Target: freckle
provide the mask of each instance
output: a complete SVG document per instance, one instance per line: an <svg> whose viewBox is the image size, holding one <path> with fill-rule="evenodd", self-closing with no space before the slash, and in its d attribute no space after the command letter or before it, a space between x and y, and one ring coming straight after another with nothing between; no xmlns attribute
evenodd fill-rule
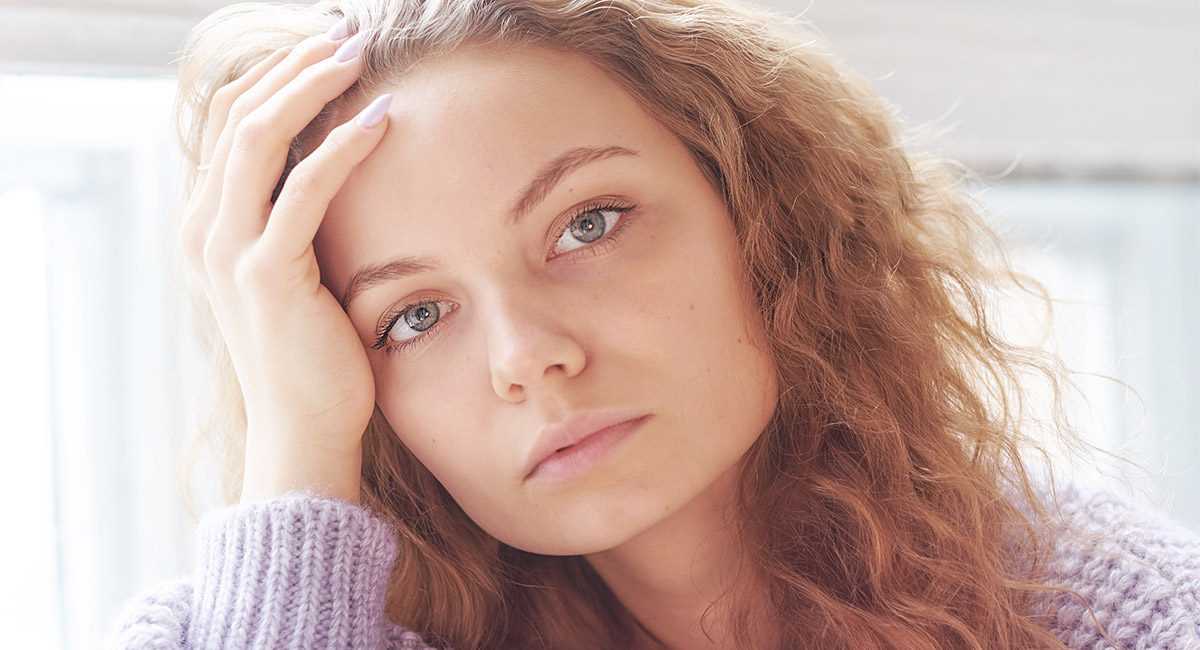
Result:
<svg viewBox="0 0 1200 650"><path fill-rule="evenodd" d="M694 304L689 304L689 310L695 310L695 308Z"/></svg>

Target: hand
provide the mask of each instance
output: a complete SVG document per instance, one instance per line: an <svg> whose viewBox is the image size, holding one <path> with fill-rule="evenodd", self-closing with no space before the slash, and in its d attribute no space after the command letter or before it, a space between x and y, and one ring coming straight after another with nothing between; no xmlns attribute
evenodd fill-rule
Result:
<svg viewBox="0 0 1200 650"><path fill-rule="evenodd" d="M353 169L379 144L386 129L385 112L391 96L379 97L357 117L335 128L317 148L291 171L273 207L270 198L283 169L290 143L327 103L345 91L359 75L356 37L339 44L322 35L307 39L288 52L277 52L216 93L210 108L197 183L186 211L179 240L188 260L200 278L229 351L244 396L248 423L242 501L267 498L300 488L355 502L359 499L362 435L374 407L374 382L363 345L339 303L321 283L312 243L330 201Z"/></svg>

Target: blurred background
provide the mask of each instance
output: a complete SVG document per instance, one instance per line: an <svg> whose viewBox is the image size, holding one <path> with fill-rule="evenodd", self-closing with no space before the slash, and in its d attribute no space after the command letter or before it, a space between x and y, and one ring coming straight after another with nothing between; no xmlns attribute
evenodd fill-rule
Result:
<svg viewBox="0 0 1200 650"><path fill-rule="evenodd" d="M174 85L172 63L186 30L223 2L211 0L1 0L0 5L0 300L0 487L7 521L0 547L0 647L93 648L117 606L137 589L187 572L191 522L181 505L176 458L194 414L198 360L182 334L186 312L173 233L178 171L169 120ZM1085 374L1070 408L1083 435L1148 469L1147 503L1200 529L1200 330L1200 3L1192 0L1014 0L1003 2L926 0L772 0L771 6L813 22L819 33L930 142L980 173L974 192L991 209L1016 261L1064 301L1054 315L1060 351L1077 370L1117 377L1138 391ZM1006 313L1018 332L1028 306L1016 301Z"/></svg>

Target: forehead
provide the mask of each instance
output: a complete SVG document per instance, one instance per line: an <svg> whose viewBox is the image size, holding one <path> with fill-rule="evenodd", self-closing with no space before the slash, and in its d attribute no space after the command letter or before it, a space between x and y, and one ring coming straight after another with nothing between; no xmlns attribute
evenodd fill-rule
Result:
<svg viewBox="0 0 1200 650"><path fill-rule="evenodd" d="M386 248L399 237L416 238L416 229L458 219L477 218L503 221L518 193L542 165L570 149L582 147L625 147L652 159L658 149L683 146L607 74L579 55L532 47L506 50L493 47L471 47L424 61L383 92L394 92L387 133L377 149L353 171L331 205L317 242L322 251L322 270L330 288L343 286L354 265L393 257L397 252Z"/></svg>

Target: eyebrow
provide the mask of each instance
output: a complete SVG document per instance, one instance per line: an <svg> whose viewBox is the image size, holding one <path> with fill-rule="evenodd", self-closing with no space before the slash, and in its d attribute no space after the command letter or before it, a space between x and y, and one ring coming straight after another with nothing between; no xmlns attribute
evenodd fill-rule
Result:
<svg viewBox="0 0 1200 650"><path fill-rule="evenodd" d="M515 225L529 212L548 196L564 177L579 168L595 162L619 155L636 156L637 152L621 146L602 147L578 147L565 152L544 165L512 205L506 220L506 225ZM375 286L412 275L436 269L437 265L423 258L415 257L402 257L383 263L365 265L356 270L346 286L340 305L346 312L351 302L364 291Z"/></svg>
<svg viewBox="0 0 1200 650"><path fill-rule="evenodd" d="M422 258L410 257L405 257L392 260L385 263L365 265L356 270L348 283L340 304L344 311L348 311L350 303L362 292L372 287L394 280L424 272L434 270L438 267Z"/></svg>
<svg viewBox="0 0 1200 650"><path fill-rule="evenodd" d="M567 174L585 165L618 155L637 156L636 152L624 147L616 146L606 147L582 147L569 150L555 158L543 167L513 204L506 222L510 225L518 223L525 214L542 201Z"/></svg>

